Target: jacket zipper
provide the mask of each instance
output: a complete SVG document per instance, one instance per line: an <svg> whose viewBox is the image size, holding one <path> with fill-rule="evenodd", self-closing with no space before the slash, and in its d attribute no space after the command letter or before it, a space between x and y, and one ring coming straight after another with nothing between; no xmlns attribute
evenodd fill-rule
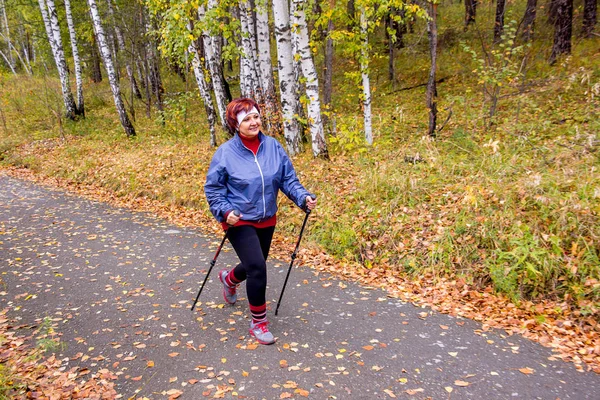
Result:
<svg viewBox="0 0 600 400"><path fill-rule="evenodd" d="M258 168L259 172L261 176L262 188L263 213L263 220L266 216L266 206L265 191L265 187L264 176L261 168L257 158L257 155L262 145L262 141L258 147L256 155L255 153L242 143L243 147L250 151L254 157L254 160Z"/></svg>

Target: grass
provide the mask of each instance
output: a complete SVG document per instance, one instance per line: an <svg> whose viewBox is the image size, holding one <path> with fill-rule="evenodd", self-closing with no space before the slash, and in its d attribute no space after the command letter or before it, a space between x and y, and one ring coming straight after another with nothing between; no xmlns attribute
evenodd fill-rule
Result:
<svg viewBox="0 0 600 400"><path fill-rule="evenodd" d="M503 87L493 125L486 121L487 106L472 70L472 57L460 49L459 40L467 41L478 50L476 30L463 33L460 23L464 9L459 5L444 5L440 28L441 48L438 76L447 78L438 88L441 119L453 114L435 141L425 136L427 111L424 106L424 88L397 91L426 81L428 71L427 44L418 24L414 34L406 36L407 46L397 57L398 83L386 81L386 57L376 57L371 63L373 74L375 146L367 147L362 140L359 90L351 79L335 78L334 115L337 136L328 138L332 161L314 160L308 151L293 160L303 183L319 195L319 208L305 237L340 259L354 261L367 268L378 266L407 274L458 275L476 286L491 285L517 302L521 299L565 299L593 314L600 303L600 181L598 149L600 126L600 69L596 63L598 39L575 41L572 55L551 68L546 62L549 42L542 38L529 49L525 81ZM208 145L208 129L199 97L176 77L166 76L166 113L159 119L156 113L146 116L143 106L136 108L137 138L127 139L118 124L107 85L86 84L87 119L78 122L57 122L59 88L55 80L41 76L15 78L5 75L0 80L6 128L0 133L0 159L3 164L28 167L45 175L106 187L119 196L144 197L203 211L209 219L202 189L204 178L213 150ZM282 199L278 230L280 235L293 235L302 218ZM341 73L357 66L339 59L335 69ZM492 13L481 13L479 27L490 26ZM545 26L539 23L540 37L548 37ZM384 51L382 44L374 41L374 49ZM45 89L36 95L35 87Z"/></svg>

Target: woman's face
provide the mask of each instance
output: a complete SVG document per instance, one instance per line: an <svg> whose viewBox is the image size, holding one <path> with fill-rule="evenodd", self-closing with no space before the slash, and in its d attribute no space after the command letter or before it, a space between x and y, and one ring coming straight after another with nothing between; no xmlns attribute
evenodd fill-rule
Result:
<svg viewBox="0 0 600 400"><path fill-rule="evenodd" d="M257 113L251 113L244 118L240 124L238 129L240 134L241 135L246 138L253 138L257 136L260 130L262 124L260 115Z"/></svg>

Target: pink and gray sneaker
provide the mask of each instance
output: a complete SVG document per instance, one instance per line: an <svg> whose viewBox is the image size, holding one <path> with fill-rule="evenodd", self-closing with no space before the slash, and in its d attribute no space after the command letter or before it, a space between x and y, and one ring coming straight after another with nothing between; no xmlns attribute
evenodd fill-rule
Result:
<svg viewBox="0 0 600 400"><path fill-rule="evenodd" d="M257 341L261 344L266 345L274 344L276 340L272 334L267 327L268 323L269 322L266 321L257 323L251 322L250 327L250 334L255 337Z"/></svg>
<svg viewBox="0 0 600 400"><path fill-rule="evenodd" d="M224 284L223 295L224 299L228 304L232 305L236 303L237 299L237 286L229 286L226 281L226 278L230 271L224 269L219 272L219 280Z"/></svg>

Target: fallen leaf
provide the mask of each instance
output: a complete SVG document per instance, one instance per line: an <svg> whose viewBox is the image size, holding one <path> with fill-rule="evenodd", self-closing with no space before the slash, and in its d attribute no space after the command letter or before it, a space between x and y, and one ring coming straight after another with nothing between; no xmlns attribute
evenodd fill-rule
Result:
<svg viewBox="0 0 600 400"><path fill-rule="evenodd" d="M522 373L527 375L532 374L536 371L535 370L531 368L527 367L523 368L521 368L518 370Z"/></svg>
<svg viewBox="0 0 600 400"><path fill-rule="evenodd" d="M457 386L464 387L469 386L470 384L470 383L465 381L459 380L455 380L454 384Z"/></svg>

